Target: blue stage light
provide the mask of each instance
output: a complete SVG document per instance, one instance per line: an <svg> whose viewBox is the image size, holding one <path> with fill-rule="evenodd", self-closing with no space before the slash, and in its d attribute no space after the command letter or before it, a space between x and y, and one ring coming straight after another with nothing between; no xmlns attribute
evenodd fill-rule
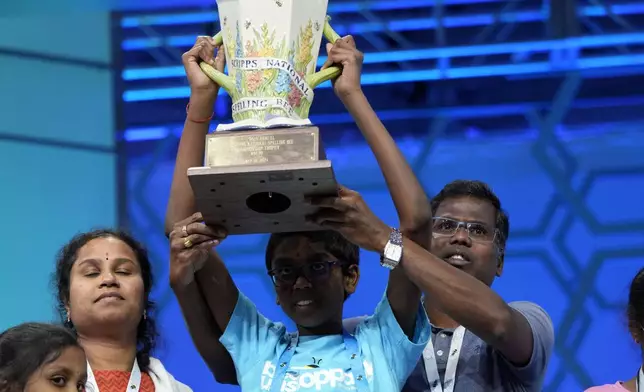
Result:
<svg viewBox="0 0 644 392"><path fill-rule="evenodd" d="M525 103L518 103L494 105L454 107L425 109L410 109L378 111L378 117L383 121L429 119L439 115L453 119L472 118L491 118L512 115L522 115L539 105L527 102ZM131 128L124 131L123 136L124 140L132 142L139 141L158 140L166 137L171 134L177 136L181 135L183 124L176 123L152 128ZM572 104L575 109L590 109L611 107L638 106L644 105L644 96L633 96L629 97L622 97L587 99L579 99ZM311 120L315 125L349 124L354 121L348 113L337 113L311 116ZM211 127L217 127L212 123Z"/></svg>
<svg viewBox="0 0 644 392"><path fill-rule="evenodd" d="M138 128L135 130L124 131L123 136L123 140L130 142L142 141L153 140L157 140L162 139L168 136L170 131L176 127L167 127L159 126L161 127L156 127Z"/></svg>
<svg viewBox="0 0 644 392"><path fill-rule="evenodd" d="M442 70L433 69L371 73L364 74L361 81L362 85L369 85L425 81L444 79L455 79L500 76L522 75L551 72L558 72L604 68L636 66L644 64L644 54L630 54L628 55L607 56L577 59L571 64L554 64L550 62L536 62L517 64L511 64L476 66L453 68ZM160 88L133 90L126 90L123 95L123 100L129 102L184 98L188 97L190 92L188 87L170 87L168 88ZM322 83L319 88L330 88L330 82ZM222 88L219 94L225 94Z"/></svg>
<svg viewBox="0 0 644 392"><path fill-rule="evenodd" d="M364 10L379 11L402 9L422 8L435 6L439 2L445 5L458 5L486 3L497 3L503 0L382 0L371 2L365 5L364 1L336 3L330 3L327 10L330 14L353 13L359 12ZM217 20L218 17L216 11L205 11L201 12L176 13L172 14L155 14L132 16L127 16L121 19L121 27L126 28L130 28L142 26L155 26L208 23Z"/></svg>
<svg viewBox="0 0 644 392"><path fill-rule="evenodd" d="M498 14L492 13L456 16L447 15L442 20L442 26L446 28L484 26L495 23L499 21L503 23L514 23L544 21L548 18L547 11L543 9L508 12ZM379 32L386 30L397 32L423 30L432 30L439 27L439 23L436 18L419 18L411 19L376 22L369 22L333 25L339 35L352 34L356 35ZM183 35L181 36L157 37L124 39L121 45L124 51L143 50L149 48L165 46L176 47L189 47L193 45L196 35ZM644 4L633 4L613 5L610 11L616 15L631 15L644 13ZM586 6L580 8L580 15L590 17L606 16L606 8L602 6Z"/></svg>
<svg viewBox="0 0 644 392"><path fill-rule="evenodd" d="M446 58L535 52L542 52L554 50L606 47L644 43L644 33L630 33L572 38L561 40L522 42L515 42L495 44L424 49L391 51L392 52L374 52L365 54L364 64L369 64L437 59ZM122 72L122 79L127 81L183 77L184 71L182 66L168 66L164 67L156 67L132 69L127 69ZM318 60L318 67L326 62L327 56L321 56Z"/></svg>

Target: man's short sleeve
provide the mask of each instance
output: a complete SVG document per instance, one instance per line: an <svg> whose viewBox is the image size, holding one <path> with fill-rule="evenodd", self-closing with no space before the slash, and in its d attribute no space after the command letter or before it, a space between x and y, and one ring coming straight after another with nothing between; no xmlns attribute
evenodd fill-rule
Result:
<svg viewBox="0 0 644 392"><path fill-rule="evenodd" d="M533 350L531 358L528 364L522 367L518 367L513 365L507 361L505 361L509 368L524 385L532 390L540 390L543 383L547 367L554 345L554 330L552 322L549 316L544 309L534 303L525 301L518 301L508 304L515 310L521 313L526 319L531 327L533 338Z"/></svg>

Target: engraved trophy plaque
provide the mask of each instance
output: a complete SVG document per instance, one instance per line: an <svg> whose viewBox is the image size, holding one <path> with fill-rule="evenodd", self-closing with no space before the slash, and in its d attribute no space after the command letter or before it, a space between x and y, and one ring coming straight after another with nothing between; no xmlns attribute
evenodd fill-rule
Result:
<svg viewBox="0 0 644 392"><path fill-rule="evenodd" d="M305 221L305 216L316 210L304 201L306 196L337 195L337 185L331 163L327 160L321 143L320 130L309 121L308 115L313 99L313 89L321 83L338 76L342 71L336 66L316 72L316 66L323 34L331 43L340 38L330 26L326 15L328 0L217 0L221 30L214 38L226 52L227 75L202 62L201 69L231 95L233 124L220 124L215 131L207 136L205 166L190 168L188 174L198 207L207 223L226 227L230 234L240 234L314 230L320 228Z"/></svg>

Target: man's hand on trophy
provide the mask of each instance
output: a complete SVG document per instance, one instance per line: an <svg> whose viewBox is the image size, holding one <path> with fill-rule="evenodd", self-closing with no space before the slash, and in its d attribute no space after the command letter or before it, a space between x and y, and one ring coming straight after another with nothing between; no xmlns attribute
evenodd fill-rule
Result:
<svg viewBox="0 0 644 392"><path fill-rule="evenodd" d="M213 38L208 36L200 36L193 47L182 55L182 60L192 92L205 92L209 94L214 94L213 97L215 96L219 86L208 77L199 67L199 63L203 61L209 64L222 73L225 65L225 51L220 48L215 46Z"/></svg>
<svg viewBox="0 0 644 392"><path fill-rule="evenodd" d="M216 227L211 227L204 224L201 213L196 213L188 218L175 224L174 228L170 235L170 283L173 288L184 287L193 282L195 273L201 269L208 259L210 250L221 242L227 235L225 229Z"/></svg>
<svg viewBox="0 0 644 392"><path fill-rule="evenodd" d="M336 94L341 99L345 98L353 93L361 91L360 79L362 66L364 57L363 53L357 49L354 39L349 35L338 40L333 44L327 43L326 47L328 55L328 58L322 68L323 69L333 65L340 65L342 68L342 73L332 83Z"/></svg>
<svg viewBox="0 0 644 392"><path fill-rule="evenodd" d="M315 197L308 199L312 205L319 207L318 211L306 219L323 227L337 231L350 241L364 249L382 253L392 230L372 212L358 192L339 186L338 197Z"/></svg>

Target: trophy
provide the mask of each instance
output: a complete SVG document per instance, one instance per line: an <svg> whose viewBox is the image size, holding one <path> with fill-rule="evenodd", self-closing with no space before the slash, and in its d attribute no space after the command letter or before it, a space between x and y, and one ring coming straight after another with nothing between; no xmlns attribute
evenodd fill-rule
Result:
<svg viewBox="0 0 644 392"><path fill-rule="evenodd" d="M188 174L198 207L207 223L225 227L230 234L240 234L319 230L318 226L306 222L305 217L316 210L304 201L307 196L337 196L337 185L331 163L326 157L321 141L319 128L310 123L308 115L314 96L313 88L341 74L341 68L332 67L316 72L316 66L323 34L331 44L340 38L331 27L326 13L328 0L217 0L221 30L214 38L226 52L227 75L202 62L200 66L205 73L231 96L233 124L220 124L206 139L205 166L189 168Z"/></svg>

